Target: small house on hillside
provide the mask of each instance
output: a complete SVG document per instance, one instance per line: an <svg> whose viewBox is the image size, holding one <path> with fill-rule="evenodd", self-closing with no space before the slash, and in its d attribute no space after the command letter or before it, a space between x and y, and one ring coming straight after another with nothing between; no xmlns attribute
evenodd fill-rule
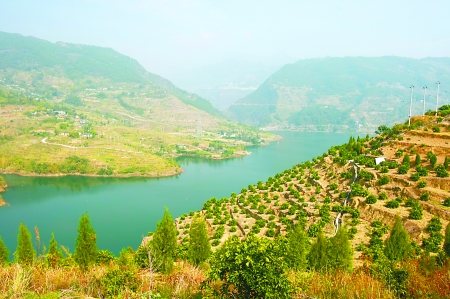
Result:
<svg viewBox="0 0 450 299"><path fill-rule="evenodd" d="M378 165L386 160L386 158L384 157L375 157L375 164Z"/></svg>

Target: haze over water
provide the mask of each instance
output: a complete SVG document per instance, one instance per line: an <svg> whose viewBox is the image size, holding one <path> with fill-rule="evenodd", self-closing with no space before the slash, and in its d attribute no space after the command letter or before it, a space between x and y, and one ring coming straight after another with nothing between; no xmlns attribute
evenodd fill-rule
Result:
<svg viewBox="0 0 450 299"><path fill-rule="evenodd" d="M253 153L246 157L224 160L207 160L198 158L182 157L177 160L185 171L179 176L158 179L126 178L58 177L22 177L14 175L5 175L9 188L2 196L11 205L0 208L0 234L11 253L16 249L19 223L24 222L32 233L34 242L34 227L38 226L42 244L48 247L49 240L53 231L58 243L67 247L73 252L77 235L78 220L83 213L88 212L97 235L97 242L99 249L109 249L117 255L123 247L131 246L135 250L148 231L154 231L157 222L161 219L166 205L174 218L193 210L200 210L205 201L212 197L229 197L232 192L239 193L242 188L268 178L297 164L322 154L332 145L338 145L348 141L350 134L291 132L281 132L282 140L265 147L253 147L248 149Z"/></svg>

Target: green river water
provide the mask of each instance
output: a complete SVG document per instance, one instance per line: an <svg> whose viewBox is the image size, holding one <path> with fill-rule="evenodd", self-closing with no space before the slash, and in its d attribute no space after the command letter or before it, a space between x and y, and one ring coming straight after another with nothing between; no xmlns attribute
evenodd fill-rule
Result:
<svg viewBox="0 0 450 299"><path fill-rule="evenodd" d="M181 174L173 177L156 179L130 178L56 177L24 177L13 175L4 175L9 186L3 197L10 205L0 208L0 235L11 252L16 251L19 222L25 222L34 238L34 228L38 227L42 244L48 247L49 240L53 231L57 242L67 247L73 252L75 245L79 218L85 212L89 213L93 227L97 234L97 242L99 249L109 249L117 255L123 247L131 246L135 250L148 231L154 231L157 222L162 216L166 205L174 218L193 210L199 210L205 201L212 197L220 198L229 197L232 192L239 193L242 188L274 175L297 164L322 154L331 146L341 144L348 141L350 134L291 132L277 132L284 138L265 147L251 147L249 156L225 160L210 160L186 157L176 159L185 171Z"/></svg>

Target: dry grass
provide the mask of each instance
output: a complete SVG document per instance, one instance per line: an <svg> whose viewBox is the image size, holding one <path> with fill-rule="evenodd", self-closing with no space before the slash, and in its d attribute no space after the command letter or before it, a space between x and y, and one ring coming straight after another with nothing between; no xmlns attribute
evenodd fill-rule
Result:
<svg viewBox="0 0 450 299"><path fill-rule="evenodd" d="M321 274L316 272L290 272L290 278L298 289L296 296L296 298L309 298L313 297L318 298L337 298L360 299L391 298L395 298L394 294L385 288L383 284L372 276L362 271L358 271L351 273L341 272Z"/></svg>
<svg viewBox="0 0 450 299"><path fill-rule="evenodd" d="M113 265L107 266L94 266L90 268L88 272L83 272L77 267L65 267L51 268L41 265L36 265L32 267L23 267L15 263L5 267L0 267L0 298L23 298L32 294L36 296L41 296L51 294L57 294L59 298L85 298L89 297L98 298L102 297L102 290L101 279ZM161 293L170 298L189 298L194 293L198 292L202 282L205 280L205 271L186 263L181 262L175 268L174 272L170 275L163 275L155 273L151 273L147 270L139 271L136 276L138 288L136 292L132 292L125 288L120 295L124 298L140 298L149 294Z"/></svg>

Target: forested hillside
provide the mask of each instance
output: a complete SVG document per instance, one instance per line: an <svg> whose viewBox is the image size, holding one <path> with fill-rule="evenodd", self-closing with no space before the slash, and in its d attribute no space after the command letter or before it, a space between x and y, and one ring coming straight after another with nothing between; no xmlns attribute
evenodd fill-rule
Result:
<svg viewBox="0 0 450 299"><path fill-rule="evenodd" d="M228 109L229 115L242 122L262 127L299 130L339 131L369 133L374 131L380 124L391 125L402 120L409 115L410 86L415 85L413 97L413 115L421 115L423 108L423 86L427 85L426 106L425 111L436 107L437 82L441 81L442 87L450 85L450 58L434 58L416 59L396 57L391 57L356 57L307 59L286 65L267 79L256 91L237 102ZM447 88L441 88L440 100L448 104Z"/></svg>

